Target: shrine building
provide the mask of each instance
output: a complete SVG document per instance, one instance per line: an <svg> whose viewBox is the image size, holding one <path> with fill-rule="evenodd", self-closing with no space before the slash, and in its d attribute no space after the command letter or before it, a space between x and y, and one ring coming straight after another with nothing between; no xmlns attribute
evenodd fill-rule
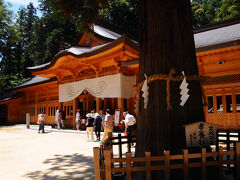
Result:
<svg viewBox="0 0 240 180"><path fill-rule="evenodd" d="M119 109L121 113L127 108L135 116L135 94L134 87L138 81L138 76L139 58L140 50L137 42L127 37L110 30L99 25L94 25L91 34L85 33L79 40L77 44L68 47L58 52L50 62L45 64L27 68L32 72L33 78L26 82L7 91L5 96L0 100L0 122L5 120L15 123L25 123L26 117L26 113L30 113L30 122L36 124L38 113L46 112L46 124L55 124L55 113L57 109L66 111L66 119L65 124L69 127L75 127L75 116L77 109L80 109L80 113L84 116L93 109ZM206 121L210 123L217 124L219 129L240 129L240 19L238 18L202 27L194 30L194 35L199 75L206 76L210 76L211 80L206 83L202 84L207 105L203 107L205 113Z"/></svg>

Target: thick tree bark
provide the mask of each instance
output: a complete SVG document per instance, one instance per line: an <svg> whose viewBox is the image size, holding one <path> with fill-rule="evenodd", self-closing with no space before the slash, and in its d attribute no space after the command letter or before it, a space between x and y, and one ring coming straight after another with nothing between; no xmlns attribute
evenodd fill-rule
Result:
<svg viewBox="0 0 240 180"><path fill-rule="evenodd" d="M140 40L141 52L139 66L140 70L139 77L140 81L144 81L144 73L148 76L156 74L169 74L171 68L175 68L177 75L181 75L181 71L184 71L186 76L198 74L198 70L196 58L191 17L191 9L189 0L140 0ZM171 81L171 104L172 108L169 112L167 109L166 96L166 81L160 80L149 83L149 101L146 111L143 107L143 98L141 98L140 111L138 123L136 155L144 155L144 151L150 151L152 155L158 155L162 154L164 149L171 149L171 154L182 152L182 148L186 146L185 139L185 134L183 125L199 121L205 121L203 109L201 87L199 81L189 81L189 92L190 96L183 108L180 105L180 91L179 87L181 82Z"/></svg>

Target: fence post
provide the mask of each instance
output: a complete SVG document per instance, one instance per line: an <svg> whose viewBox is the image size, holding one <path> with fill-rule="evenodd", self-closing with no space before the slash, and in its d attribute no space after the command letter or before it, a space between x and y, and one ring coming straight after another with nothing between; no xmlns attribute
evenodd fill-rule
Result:
<svg viewBox="0 0 240 180"><path fill-rule="evenodd" d="M227 131L227 135L226 133L227 137L227 151L230 151L230 143L231 145L230 136L230 131ZM231 159L230 158L229 154L228 156L227 154L227 160ZM227 167L230 168L230 164L228 164Z"/></svg>
<svg viewBox="0 0 240 180"><path fill-rule="evenodd" d="M151 180L151 162L150 157L151 159L150 152L145 152L146 160L146 178L147 180Z"/></svg>
<svg viewBox="0 0 240 180"><path fill-rule="evenodd" d="M100 165L99 161L100 157L99 158L100 151L99 147L95 147L93 148L94 158L94 164L95 176L95 180L100 180Z"/></svg>
<svg viewBox="0 0 240 180"><path fill-rule="evenodd" d="M128 144L127 142L128 146L128 152L132 153L131 152L131 144L129 135L127 135L127 140Z"/></svg>
<svg viewBox="0 0 240 180"><path fill-rule="evenodd" d="M112 174L111 169L111 150L105 150L105 163L104 161L105 167L105 171L106 175L105 173L106 180L111 180L112 176L111 178Z"/></svg>
<svg viewBox="0 0 240 180"><path fill-rule="evenodd" d="M240 142L240 130L237 131L238 135L238 142Z"/></svg>
<svg viewBox="0 0 240 180"><path fill-rule="evenodd" d="M217 130L216 144L216 152L220 151L219 150L219 130Z"/></svg>
<svg viewBox="0 0 240 180"><path fill-rule="evenodd" d="M184 158L184 180L188 180L188 175L189 177L188 172L188 149L184 149L183 160Z"/></svg>
<svg viewBox="0 0 240 180"><path fill-rule="evenodd" d="M164 164L165 168L165 180L170 180L170 151L166 150L165 152L164 150L164 156L165 160Z"/></svg>
<svg viewBox="0 0 240 180"><path fill-rule="evenodd" d="M109 142L109 146L112 147L112 132L109 132L108 135Z"/></svg>
<svg viewBox="0 0 240 180"><path fill-rule="evenodd" d="M119 158L122 158L122 143L121 139L122 141L121 135L119 132L118 137L118 141L119 145L118 143L119 147ZM120 163L120 167L122 167L122 163Z"/></svg>
<svg viewBox="0 0 240 180"><path fill-rule="evenodd" d="M222 180L224 179L223 174L223 147L219 147L219 154L218 152L219 156L219 179Z"/></svg>
<svg viewBox="0 0 240 180"><path fill-rule="evenodd" d="M105 157L104 148L103 144L101 144L100 147L100 159L101 157L100 161L100 165L101 173L100 171L101 179L105 179L105 166L104 162L105 158L104 155Z"/></svg>
<svg viewBox="0 0 240 180"><path fill-rule="evenodd" d="M126 153L126 170L127 180L131 180L131 153L127 152L129 153Z"/></svg>
<svg viewBox="0 0 240 180"><path fill-rule="evenodd" d="M202 180L206 180L206 148L202 148Z"/></svg>
<svg viewBox="0 0 240 180"><path fill-rule="evenodd" d="M234 179L239 180L240 180L240 142L237 142L236 145L236 150L235 159L236 163L235 161L235 166L236 178Z"/></svg>

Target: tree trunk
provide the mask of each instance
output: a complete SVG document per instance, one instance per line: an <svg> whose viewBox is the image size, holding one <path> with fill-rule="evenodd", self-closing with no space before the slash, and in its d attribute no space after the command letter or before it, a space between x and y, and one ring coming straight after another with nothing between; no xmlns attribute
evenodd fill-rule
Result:
<svg viewBox="0 0 240 180"><path fill-rule="evenodd" d="M191 9L189 0L140 0L140 42L141 52L139 66L139 78L140 82L144 80L144 73L148 76L156 74L169 74L171 68L176 69L176 75L181 75L181 71L184 71L186 76L198 74L198 70L196 58L191 17ZM180 153L186 144L185 139L185 133L183 125L199 121L205 121L202 100L201 86L199 81L189 81L189 98L184 106L180 106L180 91L179 87L182 81L171 81L170 85L171 91L171 110L167 111L166 94L166 81L160 80L149 83L149 99L146 111L143 106L143 98L141 98L139 118L138 122L136 155L144 155L144 151L150 151L152 155L161 155L164 149L171 150L171 154Z"/></svg>

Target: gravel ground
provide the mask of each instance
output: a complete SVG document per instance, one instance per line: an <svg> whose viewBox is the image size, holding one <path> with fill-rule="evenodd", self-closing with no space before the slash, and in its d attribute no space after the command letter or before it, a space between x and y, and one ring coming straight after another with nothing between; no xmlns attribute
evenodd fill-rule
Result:
<svg viewBox="0 0 240 180"><path fill-rule="evenodd" d="M26 129L25 125L16 125L12 126L0 126L0 133L0 179L7 180L35 179L39 180L66 179L94 179L93 151L93 147L99 147L99 142L88 142L85 131L78 132L74 130L57 130L47 126L45 127L46 133L42 134L38 134L37 131L38 126L34 125L30 125L30 129Z"/></svg>

